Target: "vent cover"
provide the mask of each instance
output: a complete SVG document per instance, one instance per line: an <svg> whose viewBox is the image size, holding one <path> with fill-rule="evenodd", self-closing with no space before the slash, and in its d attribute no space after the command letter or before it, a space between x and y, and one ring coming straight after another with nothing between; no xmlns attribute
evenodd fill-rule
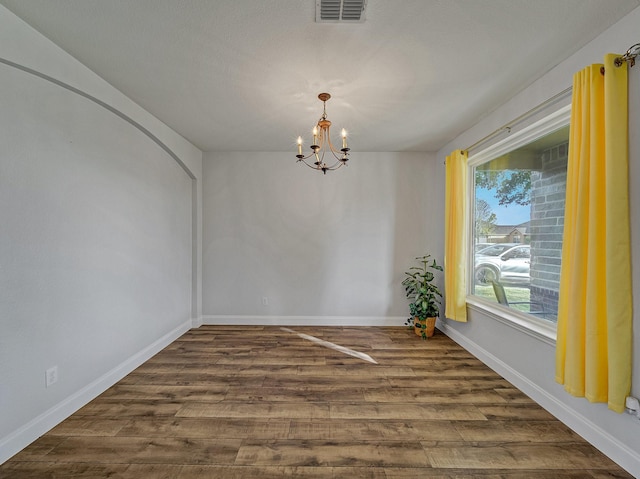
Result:
<svg viewBox="0 0 640 479"><path fill-rule="evenodd" d="M367 0L316 0L316 23L362 23L365 19L365 9Z"/></svg>

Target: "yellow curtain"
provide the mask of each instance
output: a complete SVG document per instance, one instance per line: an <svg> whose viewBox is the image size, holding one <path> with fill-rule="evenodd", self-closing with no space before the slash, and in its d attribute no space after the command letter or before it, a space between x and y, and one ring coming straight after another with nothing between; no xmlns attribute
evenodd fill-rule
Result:
<svg viewBox="0 0 640 479"><path fill-rule="evenodd" d="M445 208L445 257L444 262L445 284L445 316L450 319L467 322L466 305L467 255L467 192L467 153L457 149L446 158L446 185Z"/></svg>
<svg viewBox="0 0 640 479"><path fill-rule="evenodd" d="M613 62L618 55L609 54L605 58L603 74L601 64L592 65L574 75L570 134L561 276L560 281L556 357L556 380L572 395L586 398L592 402L607 402L609 408L617 412L624 412L625 397L630 393L632 356L632 304L628 177L628 136L627 63L617 68Z"/></svg>

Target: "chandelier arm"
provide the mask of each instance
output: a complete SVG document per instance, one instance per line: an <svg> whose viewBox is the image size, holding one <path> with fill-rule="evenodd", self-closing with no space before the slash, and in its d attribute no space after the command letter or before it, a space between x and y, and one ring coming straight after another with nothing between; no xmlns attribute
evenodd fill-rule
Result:
<svg viewBox="0 0 640 479"><path fill-rule="evenodd" d="M324 168L329 171L334 171L347 164L343 161L339 160L338 161L329 167L329 166ZM305 165L315 170L321 170L324 169L320 166L315 164L309 164L306 160L305 162L305 158L299 158L297 162L301 162ZM322 162L321 160L320 165L324 164L323 160Z"/></svg>
<svg viewBox="0 0 640 479"><path fill-rule="evenodd" d="M301 157L298 157L298 161L301 161L306 160L314 156L316 154L312 151L309 155Z"/></svg>
<svg viewBox="0 0 640 479"><path fill-rule="evenodd" d="M323 150L321 164L326 170L331 171L335 170L339 168L345 163L342 159L335 156L335 154L333 155L337 161L330 166L326 166L326 164L324 160L324 156L325 152Z"/></svg>
<svg viewBox="0 0 640 479"><path fill-rule="evenodd" d="M332 149L330 150L335 159L339 161L343 158L342 152L337 152Z"/></svg>
<svg viewBox="0 0 640 479"><path fill-rule="evenodd" d="M342 161L338 161L331 166L332 167L327 167L328 170L332 171L336 170L345 165L346 164Z"/></svg>
<svg viewBox="0 0 640 479"><path fill-rule="evenodd" d="M337 150L335 148L331 140L330 130L330 126L328 126L326 130L327 142L329 149L335 154Z"/></svg>
<svg viewBox="0 0 640 479"><path fill-rule="evenodd" d="M331 140L330 131L330 127L327 127L326 132L327 139L326 137L328 147L335 159L339 161L343 158L348 155L348 153L342 149L337 149L333 144Z"/></svg>
<svg viewBox="0 0 640 479"><path fill-rule="evenodd" d="M345 154L341 150L339 154L335 151L332 149L330 150L335 159L341 162ZM312 151L311 153L306 156L305 156L298 158L298 161L303 161L315 156L317 154ZM319 151L318 155L320 155L322 160L324 159L324 155L327 150L325 149L320 149L317 151Z"/></svg>
<svg viewBox="0 0 640 479"><path fill-rule="evenodd" d="M314 169L315 170L321 170L322 168L314 164L310 164L305 161L303 160L305 159L299 159L298 161L302 162L302 163L310 168Z"/></svg>
<svg viewBox="0 0 640 479"><path fill-rule="evenodd" d="M329 138L328 144L329 148L329 149L335 158L339 160L340 156L339 150L335 149L334 145L333 144Z"/></svg>

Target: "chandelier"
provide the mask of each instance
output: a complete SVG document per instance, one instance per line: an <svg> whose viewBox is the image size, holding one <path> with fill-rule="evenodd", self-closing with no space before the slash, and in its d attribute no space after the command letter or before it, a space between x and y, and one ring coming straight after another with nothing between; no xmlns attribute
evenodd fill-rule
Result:
<svg viewBox="0 0 640 479"><path fill-rule="evenodd" d="M313 143L310 147L312 152L305 156L302 152L302 137L299 136L297 140L298 152L296 156L298 160L313 169L321 171L325 174L329 171L335 170L346 164L348 160L348 153L350 150L347 146L347 133L345 129L341 130L342 142L342 148L338 149L331 143L330 132L331 121L327 120L326 103L332 96L328 93L321 93L317 96L323 103L323 113L313 130ZM330 162L336 161L329 167L325 161L325 153L330 153L331 155L327 157ZM312 158L316 160L312 164L306 160Z"/></svg>

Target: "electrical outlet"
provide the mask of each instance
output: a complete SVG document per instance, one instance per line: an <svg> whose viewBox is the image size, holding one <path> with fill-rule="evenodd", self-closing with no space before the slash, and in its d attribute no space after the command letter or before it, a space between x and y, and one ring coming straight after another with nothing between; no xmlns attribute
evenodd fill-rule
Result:
<svg viewBox="0 0 640 479"><path fill-rule="evenodd" d="M262 302L263 306L267 306L269 305L269 301L268 296L267 298L266 296L262 298Z"/></svg>
<svg viewBox="0 0 640 479"><path fill-rule="evenodd" d="M57 366L54 366L46 370L45 375L45 384L47 388L51 386L58 381L58 370Z"/></svg>
<svg viewBox="0 0 640 479"><path fill-rule="evenodd" d="M625 402L626 412L634 416L638 420L640 420L640 401L636 398L631 396L627 396Z"/></svg>

